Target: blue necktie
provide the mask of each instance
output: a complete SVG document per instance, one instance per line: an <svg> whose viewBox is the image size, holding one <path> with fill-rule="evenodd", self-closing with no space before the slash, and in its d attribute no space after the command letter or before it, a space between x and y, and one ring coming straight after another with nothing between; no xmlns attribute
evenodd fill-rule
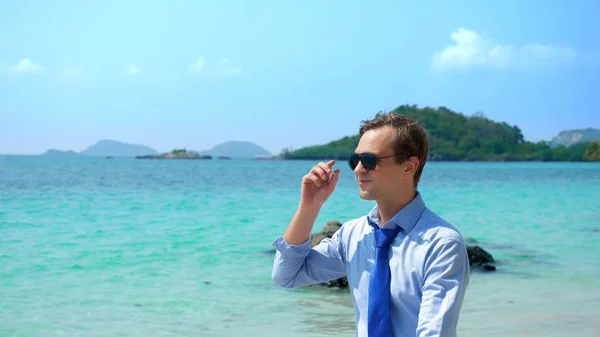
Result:
<svg viewBox="0 0 600 337"><path fill-rule="evenodd" d="M401 228L397 226L393 229L382 229L374 223L369 221L370 225L374 228L374 233L376 241L376 254L374 266L370 275L368 310L368 337L393 337L390 308L390 272L388 252L389 246Z"/></svg>

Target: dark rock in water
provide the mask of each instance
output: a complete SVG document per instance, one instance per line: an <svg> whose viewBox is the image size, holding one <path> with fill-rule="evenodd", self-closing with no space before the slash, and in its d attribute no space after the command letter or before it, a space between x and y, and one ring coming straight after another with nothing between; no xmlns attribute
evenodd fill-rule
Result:
<svg viewBox="0 0 600 337"><path fill-rule="evenodd" d="M496 267L495 266L488 264L484 264L486 265L481 266L482 269L486 271L495 271L496 269Z"/></svg>
<svg viewBox="0 0 600 337"><path fill-rule="evenodd" d="M331 238L336 231L340 229L342 225L340 222L333 220L327 222L320 232L310 233L311 248L319 244L323 239L327 238ZM320 285L328 287L344 288L348 287L348 281L346 277L333 280L320 284ZM269 249L264 251L265 254L275 254L276 250L274 249Z"/></svg>
<svg viewBox="0 0 600 337"><path fill-rule="evenodd" d="M321 232L313 233L310 235L311 243L311 247L314 247L320 243L323 239L327 238L331 238L335 232L341 228L342 225L343 224L335 220L331 220L322 228ZM322 285L327 287L331 287L344 288L348 287L348 281L346 277L343 277L323 283Z"/></svg>
<svg viewBox="0 0 600 337"><path fill-rule="evenodd" d="M467 246L467 251L469 259L470 266L474 268L480 268L486 271L493 271L497 268L491 264L495 262L495 261L492 255L479 246Z"/></svg>
<svg viewBox="0 0 600 337"><path fill-rule="evenodd" d="M331 288L347 288L348 286L348 281L346 277L342 277L344 278L340 278L333 280L329 281L321 285Z"/></svg>
<svg viewBox="0 0 600 337"><path fill-rule="evenodd" d="M465 242L469 244L475 244L479 242L475 239L470 237L466 238L465 237Z"/></svg>
<svg viewBox="0 0 600 337"><path fill-rule="evenodd" d="M320 232L326 235L330 238L331 237L341 228L342 225L343 224L335 220L331 220L330 222L329 220Z"/></svg>
<svg viewBox="0 0 600 337"><path fill-rule="evenodd" d="M262 252L265 254L270 255L274 255L276 253L276 249L275 248L269 249L268 249Z"/></svg>
<svg viewBox="0 0 600 337"><path fill-rule="evenodd" d="M474 269L480 269L484 271L495 271L496 267L492 264L496 262L490 253L486 251L478 245L467 245L467 250L470 266ZM341 228L342 224L335 220L331 220L322 228L321 232L310 233L311 247L314 247L320 243L324 238L331 238L335 232ZM322 286L337 288L344 288L348 287L348 281L346 277L343 277L320 284ZM275 249L269 249L264 252L268 254L275 254ZM475 239L468 239L464 240L468 243L476 243Z"/></svg>

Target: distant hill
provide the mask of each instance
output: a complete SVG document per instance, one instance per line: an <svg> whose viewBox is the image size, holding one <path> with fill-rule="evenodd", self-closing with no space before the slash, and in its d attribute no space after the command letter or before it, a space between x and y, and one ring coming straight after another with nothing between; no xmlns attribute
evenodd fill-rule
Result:
<svg viewBox="0 0 600 337"><path fill-rule="evenodd" d="M429 155L429 160L436 161L569 161L600 160L600 142L590 142L582 141L571 147L559 146L553 149L547 141L533 142L526 141L520 129L516 126L512 126L504 122L497 122L489 119L481 113L468 116L451 110L445 107L434 108L430 107L419 108L415 105L401 105L392 112L409 116L417 120L427 131L430 140ZM275 157L283 159L308 159L312 160L345 159L354 151L359 141L359 135L356 133L325 144L309 146L295 150L285 150Z"/></svg>
<svg viewBox="0 0 600 337"><path fill-rule="evenodd" d="M90 146L78 154L85 156L95 156L132 157L144 155L151 155L158 154L157 151L149 147L142 145L124 143L114 140L102 140Z"/></svg>
<svg viewBox="0 0 600 337"><path fill-rule="evenodd" d="M161 154L157 151L149 147L142 145L126 143L114 140L101 140L80 152L68 151L63 151L55 149L48 150L44 155L60 156L73 155L90 156L113 157L132 157L155 156ZM271 153L262 147L254 143L246 141L229 141L215 146L211 149L202 151L197 151L198 155L203 156L208 155L214 157L241 158L272 157Z"/></svg>
<svg viewBox="0 0 600 337"><path fill-rule="evenodd" d="M583 129L567 130L562 131L551 140L550 145L551 147L555 147L561 145L568 147L578 143L594 141L600 141L600 129L590 128Z"/></svg>
<svg viewBox="0 0 600 337"><path fill-rule="evenodd" d="M76 156L77 154L78 153L72 150L64 151L56 149L49 149L42 155L49 156Z"/></svg>
<svg viewBox="0 0 600 337"><path fill-rule="evenodd" d="M246 141L229 141L215 146L211 149L202 151L198 151L200 155L210 155L216 157L223 156L233 158L244 158L267 157L273 155L268 151L262 147L254 143Z"/></svg>

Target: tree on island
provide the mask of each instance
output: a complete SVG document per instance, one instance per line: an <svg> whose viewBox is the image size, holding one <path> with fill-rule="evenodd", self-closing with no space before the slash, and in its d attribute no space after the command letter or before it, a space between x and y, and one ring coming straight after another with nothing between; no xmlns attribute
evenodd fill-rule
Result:
<svg viewBox="0 0 600 337"><path fill-rule="evenodd" d="M549 142L545 141L533 142L526 141L518 126L512 126L504 122L496 122L487 118L483 112L478 112L470 116L455 112L445 107L434 108L430 107L419 108L415 105L401 105L392 112L409 116L417 120L427 131L430 139L429 160L460 161L573 161L598 160L598 143L588 142L578 143L568 147L563 146L551 147ZM344 159L353 152L359 141L359 134L354 134L325 144L306 147L292 151L288 149L283 151L279 156L284 159L303 159L318 160L331 158L336 159Z"/></svg>
<svg viewBox="0 0 600 337"><path fill-rule="evenodd" d="M183 148L185 149L173 149L171 152L171 154L176 155L180 155L188 153L187 149Z"/></svg>
<svg viewBox="0 0 600 337"><path fill-rule="evenodd" d="M594 142L590 142L588 146L586 148L583 156L584 160L591 161L600 161L600 141L596 141Z"/></svg>

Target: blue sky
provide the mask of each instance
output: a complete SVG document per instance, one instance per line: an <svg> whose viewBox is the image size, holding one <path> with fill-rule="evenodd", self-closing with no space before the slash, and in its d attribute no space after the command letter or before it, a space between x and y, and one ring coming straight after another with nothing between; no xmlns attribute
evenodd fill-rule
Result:
<svg viewBox="0 0 600 337"><path fill-rule="evenodd" d="M600 126L600 1L372 1L224 1L26 1L6 0L0 3L0 153L37 154L51 148L81 150L101 139L113 139L150 146L160 151L183 147L202 150L228 140L251 140L277 154L283 148L319 144L357 132L360 120L371 117L375 112L405 104L445 106L468 115L482 110L489 118L520 126L527 140L549 139L563 129Z"/></svg>

